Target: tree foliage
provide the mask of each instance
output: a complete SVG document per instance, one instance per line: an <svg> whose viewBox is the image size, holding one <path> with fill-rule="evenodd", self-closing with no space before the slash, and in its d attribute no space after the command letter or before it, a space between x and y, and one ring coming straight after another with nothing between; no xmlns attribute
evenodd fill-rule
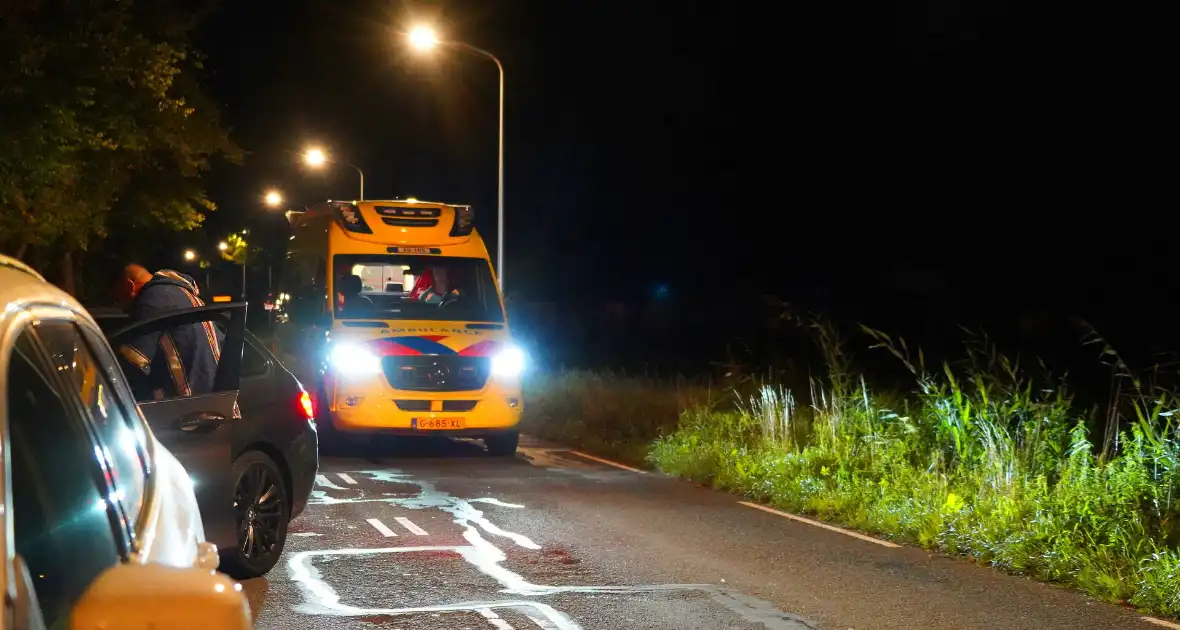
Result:
<svg viewBox="0 0 1180 630"><path fill-rule="evenodd" d="M196 75L201 60L189 38L208 7L179 0L124 1L4 0L0 3L0 248L19 252L30 246L51 248L57 252L83 250L115 228L193 230L214 207L199 181L216 157L241 158L221 123L218 109L202 91Z"/></svg>

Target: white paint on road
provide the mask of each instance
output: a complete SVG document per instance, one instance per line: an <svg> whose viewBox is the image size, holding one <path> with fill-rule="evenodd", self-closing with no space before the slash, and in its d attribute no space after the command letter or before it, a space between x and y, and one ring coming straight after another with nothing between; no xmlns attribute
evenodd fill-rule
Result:
<svg viewBox="0 0 1180 630"><path fill-rule="evenodd" d="M641 474L646 474L646 471L632 467L623 464L575 450L571 450L570 452L581 457L621 469Z"/></svg>
<svg viewBox="0 0 1180 630"><path fill-rule="evenodd" d="M830 525L800 516L777 510L751 502L739 501L739 504L803 523L876 544L886 547L893 548L899 548L902 546L891 542L878 539L855 532Z"/></svg>
<svg viewBox="0 0 1180 630"><path fill-rule="evenodd" d="M551 621L545 618L537 616L536 614L528 610L521 611L532 623L543 630L559 630L558 626L554 625Z"/></svg>
<svg viewBox="0 0 1180 630"><path fill-rule="evenodd" d="M330 480L326 475L322 474L318 474L315 479L317 484L321 486L329 489L344 490L345 488L337 485Z"/></svg>
<svg viewBox="0 0 1180 630"><path fill-rule="evenodd" d="M495 498L477 498L468 500L469 503L483 503L502 507L518 509L524 509L523 505L507 503Z"/></svg>
<svg viewBox="0 0 1180 630"><path fill-rule="evenodd" d="M1173 629L1180 630L1180 624L1179 624L1148 616L1143 616L1142 620L1155 625Z"/></svg>
<svg viewBox="0 0 1180 630"><path fill-rule="evenodd" d="M488 620L491 625L498 630L515 630L512 625L502 619L490 608L482 608L477 611L483 617Z"/></svg>
<svg viewBox="0 0 1180 630"><path fill-rule="evenodd" d="M357 481L349 475L345 473L336 473L345 483L352 485L357 485Z"/></svg>
<svg viewBox="0 0 1180 630"><path fill-rule="evenodd" d="M397 537L397 534L379 520L375 518L369 518L365 520L385 537Z"/></svg>
<svg viewBox="0 0 1180 630"><path fill-rule="evenodd" d="M418 536L425 536L429 534L406 517L396 517L395 520L412 533Z"/></svg>
<svg viewBox="0 0 1180 630"><path fill-rule="evenodd" d="M496 580L503 588L498 592L510 596L529 598L571 593L586 594L629 594L678 591L694 591L708 593L718 602L751 623L760 623L769 630L799 630L808 626L768 604L712 585L691 584L629 586L558 586L534 584L503 565L508 556L482 534L506 539L522 549L541 550L540 546L523 534L505 530L491 522L472 503L482 503L515 509L524 507L488 497L469 500L460 499L437 489L431 481L414 479L395 470L364 471L374 481L400 485L413 484L421 490L414 496L385 494L383 499L354 498L348 499L331 497L325 492L316 493L308 505L381 502L411 510L436 509L451 514L454 523L461 527L466 545L452 546L421 546L303 551L292 555L287 562L289 575L305 594L305 603L295 608L301 613L352 616L396 616L420 613L473 612L481 614L481 610L512 609L524 615L543 630L583 630L581 626L564 613L546 604L529 599L513 599L401 608L364 608L341 603L339 594L325 580L314 564L315 558L336 556L351 557L397 553L448 552L458 555L478 571ZM391 530L376 519L367 519L369 523L383 533Z"/></svg>
<svg viewBox="0 0 1180 630"><path fill-rule="evenodd" d="M300 532L296 533L291 533L292 536L305 537L316 537L323 536L323 534L314 532Z"/></svg>

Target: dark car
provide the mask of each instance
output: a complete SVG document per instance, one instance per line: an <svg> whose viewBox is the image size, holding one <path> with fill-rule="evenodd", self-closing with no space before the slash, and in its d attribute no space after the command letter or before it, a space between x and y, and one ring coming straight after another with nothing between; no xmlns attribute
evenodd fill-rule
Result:
<svg viewBox="0 0 1180 630"><path fill-rule="evenodd" d="M258 338L245 330L238 396L241 420L232 423L232 461L221 464L227 468L232 465L232 501L237 519L235 532L208 536L221 550L221 570L239 579L262 576L275 565L284 547L289 522L300 514L306 507L318 468L318 443L312 400L299 381L290 373ZM117 309L91 307L90 312L114 347L118 346L120 331L128 322L126 314ZM199 477L201 467L178 455L192 476ZM150 401L141 401L141 409L150 405ZM282 493L276 502L274 492Z"/></svg>

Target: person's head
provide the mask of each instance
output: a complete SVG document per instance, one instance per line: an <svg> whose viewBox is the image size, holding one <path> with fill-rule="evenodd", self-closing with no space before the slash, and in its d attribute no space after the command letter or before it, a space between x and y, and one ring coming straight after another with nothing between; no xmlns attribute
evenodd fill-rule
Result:
<svg viewBox="0 0 1180 630"><path fill-rule="evenodd" d="M337 288L338 292L346 296L353 296L358 295L362 292L363 286L363 281L359 275L349 274L341 278Z"/></svg>
<svg viewBox="0 0 1180 630"><path fill-rule="evenodd" d="M136 298L142 289L152 278L152 273L140 264L132 263L125 266L115 289L116 300L120 306L125 308Z"/></svg>

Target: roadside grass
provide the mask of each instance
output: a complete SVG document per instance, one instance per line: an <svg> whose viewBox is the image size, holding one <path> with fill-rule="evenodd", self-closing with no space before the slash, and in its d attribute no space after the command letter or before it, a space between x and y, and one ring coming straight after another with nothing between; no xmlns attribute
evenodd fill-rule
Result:
<svg viewBox="0 0 1180 630"><path fill-rule="evenodd" d="M645 465L650 444L660 437L675 431L682 410L689 408L711 408L710 401L725 394L709 388L707 383L688 379L630 375L610 372L568 371L556 374L535 374L525 384L525 407L520 426L524 432L561 443L572 445L587 452L634 465Z"/></svg>
<svg viewBox="0 0 1180 630"><path fill-rule="evenodd" d="M1165 388L1134 378L1115 352L1091 335L1111 364L1116 393L1105 416L1078 409L1065 379L1001 355L982 337L967 345L964 362L929 368L899 340L866 328L877 347L895 356L914 375L915 388L909 393L875 392L852 370L836 334L823 324L816 324L817 339L829 370L803 393L767 384L725 392L696 383L574 371L533 381L527 391L524 430L632 464L644 461L668 473L733 492L765 504L945 552L968 556L1007 571L1074 586L1101 599L1172 617L1180 616L1180 429L1176 421L1180 400ZM1092 437L1086 426L1105 422L1103 436Z"/></svg>

